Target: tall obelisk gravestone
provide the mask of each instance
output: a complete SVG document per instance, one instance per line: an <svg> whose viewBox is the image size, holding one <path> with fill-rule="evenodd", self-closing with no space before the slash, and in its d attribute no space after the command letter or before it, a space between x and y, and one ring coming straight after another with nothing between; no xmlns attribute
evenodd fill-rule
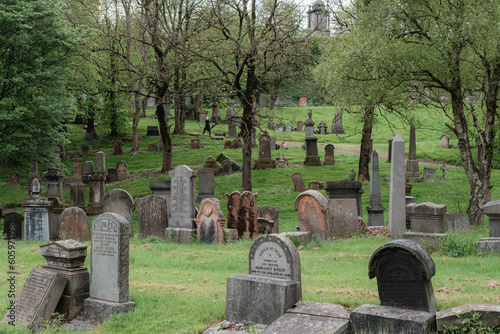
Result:
<svg viewBox="0 0 500 334"><path fill-rule="evenodd" d="M414 124L411 124L410 131L410 136L409 149L408 160L406 164L406 179L410 182L421 182L422 180L420 177L419 167L419 163L417 159L416 152L416 132Z"/></svg>
<svg viewBox="0 0 500 334"><path fill-rule="evenodd" d="M381 199L380 178L379 167L379 161L377 152L374 150L371 156L371 168L370 191L370 204L366 208L368 212L368 226L384 226L384 214L385 208L382 204Z"/></svg>
<svg viewBox="0 0 500 334"><path fill-rule="evenodd" d="M405 142L399 134L397 134L393 141L392 145L390 183L389 218L388 225L390 233L392 237L401 237L406 230L406 214L405 191Z"/></svg>

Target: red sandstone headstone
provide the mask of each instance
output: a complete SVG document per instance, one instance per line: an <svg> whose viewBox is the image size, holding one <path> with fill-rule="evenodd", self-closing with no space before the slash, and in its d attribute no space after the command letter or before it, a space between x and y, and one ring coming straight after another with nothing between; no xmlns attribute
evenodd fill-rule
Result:
<svg viewBox="0 0 500 334"><path fill-rule="evenodd" d="M9 173L10 185L13 187L18 187L20 184L20 174L16 171Z"/></svg>
<svg viewBox="0 0 500 334"><path fill-rule="evenodd" d="M311 232L313 239L317 238L323 240L329 238L329 231L327 225L327 217L328 203L325 197L319 192L315 190L309 190L300 194L295 201L295 208L298 212L299 218L299 226L301 232Z"/></svg>
<svg viewBox="0 0 500 334"><path fill-rule="evenodd" d="M118 180L126 180L128 176L127 171L127 166L126 162L122 161L120 162L118 162L116 166L117 172Z"/></svg>
<svg viewBox="0 0 500 334"><path fill-rule="evenodd" d="M252 238L256 237L258 234L258 218L256 201L257 195L247 191L236 191L230 194L226 194L227 204L227 224L228 228L238 230L238 237L246 236Z"/></svg>
<svg viewBox="0 0 500 334"><path fill-rule="evenodd" d="M299 105L301 107L306 107L307 105L307 100L306 96L300 96Z"/></svg>
<svg viewBox="0 0 500 334"><path fill-rule="evenodd" d="M60 234L62 239L90 240L90 228L88 220L87 215L83 209L76 207L69 207L62 212L59 218L59 226Z"/></svg>
<svg viewBox="0 0 500 334"><path fill-rule="evenodd" d="M295 192L301 192L306 191L306 189L303 182L302 177L300 173L294 173L292 176L294 187Z"/></svg>
<svg viewBox="0 0 500 334"><path fill-rule="evenodd" d="M206 242L224 243L224 231L225 219L221 210L220 204L220 200L216 198L205 198L201 201L199 213L196 217L195 222L197 226L197 238L199 242ZM212 232L212 226L209 226L211 219L215 224Z"/></svg>

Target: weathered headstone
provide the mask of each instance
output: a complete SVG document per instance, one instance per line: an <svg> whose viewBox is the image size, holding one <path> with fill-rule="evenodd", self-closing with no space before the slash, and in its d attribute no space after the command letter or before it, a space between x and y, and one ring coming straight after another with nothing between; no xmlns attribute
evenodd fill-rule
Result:
<svg viewBox="0 0 500 334"><path fill-rule="evenodd" d="M304 185L302 177L300 173L295 173L292 175L292 179L294 186L294 191L297 192L302 192L306 191L306 189Z"/></svg>
<svg viewBox="0 0 500 334"><path fill-rule="evenodd" d="M148 145L148 147L147 151L150 152L156 152L158 149L157 145L153 143L152 143Z"/></svg>
<svg viewBox="0 0 500 334"><path fill-rule="evenodd" d="M392 143L392 157L390 179L389 217L388 227L392 237L401 237L405 230L406 211L405 196L405 143L401 136L397 134Z"/></svg>
<svg viewBox="0 0 500 334"><path fill-rule="evenodd" d="M410 131L410 135L409 150L408 159L406 163L406 172L405 177L406 175L407 182L420 182L419 162L418 162L416 154L416 132L414 124L411 124Z"/></svg>
<svg viewBox="0 0 500 334"><path fill-rule="evenodd" d="M76 207L69 207L62 212L59 218L59 231L62 239L90 240L90 228L88 220L87 215L83 209Z"/></svg>
<svg viewBox="0 0 500 334"><path fill-rule="evenodd" d="M51 168L44 172L44 178L46 181L46 198L51 199L58 198L61 202L63 199L63 176L58 168Z"/></svg>
<svg viewBox="0 0 500 334"><path fill-rule="evenodd" d="M134 201L131 195L126 191L122 189L113 189L106 193L103 197L101 201L103 208L103 213L111 212L119 215L123 217L129 224L129 230L130 236L133 236L132 221L132 212L134 208Z"/></svg>
<svg viewBox="0 0 500 334"><path fill-rule="evenodd" d="M441 169L443 172L443 180L447 180L447 174L448 166L445 164L443 164L441 168Z"/></svg>
<svg viewBox="0 0 500 334"><path fill-rule="evenodd" d="M85 190L85 186L83 183L83 164L81 159L74 159L73 170L73 177L72 182L70 185L70 206L77 206L83 208L86 206Z"/></svg>
<svg viewBox="0 0 500 334"><path fill-rule="evenodd" d="M102 206L101 202L103 197L105 193L105 182L106 178L105 174L101 173L96 173L88 176L89 196L89 201L88 205L86 209L87 214L92 215L96 215L102 213Z"/></svg>
<svg viewBox="0 0 500 334"><path fill-rule="evenodd" d="M168 240L179 242L189 242L196 231L194 222L195 214L195 179L198 174L186 165L180 165L168 173L171 177L171 204L169 226L166 230L166 236Z"/></svg>
<svg viewBox="0 0 500 334"><path fill-rule="evenodd" d="M150 236L155 236L164 239L165 237L165 230L168 226L168 204L166 198L158 195L150 195L145 197L139 198L136 201L136 205L138 212L138 221L139 238L146 238Z"/></svg>
<svg viewBox="0 0 500 334"><path fill-rule="evenodd" d="M135 307L135 303L129 301L129 246L130 224L123 216L110 212L106 212L94 218L92 222L91 261L91 274L90 297L84 300L82 317L87 320L94 323L98 323L106 321L111 315L122 312L127 312Z"/></svg>
<svg viewBox="0 0 500 334"><path fill-rule="evenodd" d="M278 154L276 158L276 167L279 168L287 168L289 163L288 162L284 154Z"/></svg>
<svg viewBox="0 0 500 334"><path fill-rule="evenodd" d="M324 149L325 150L325 154L324 165L334 165L335 163L334 153L335 149L334 145L330 144L327 144Z"/></svg>
<svg viewBox="0 0 500 334"><path fill-rule="evenodd" d="M96 153L96 157L95 174L98 175L106 176L106 170L105 153L102 151L100 151Z"/></svg>
<svg viewBox="0 0 500 334"><path fill-rule="evenodd" d="M310 137L305 139L306 143L306 157L304 163L305 166L321 166L321 162L319 157L318 155L318 151L317 142L318 138L314 137Z"/></svg>
<svg viewBox="0 0 500 334"><path fill-rule="evenodd" d="M238 165L235 161L231 159L226 155L224 153L220 153L215 160L221 164L226 160L227 160L231 161L232 165L232 171L234 172L238 172L242 171L242 166ZM204 168L206 168L205 165Z"/></svg>
<svg viewBox="0 0 500 334"><path fill-rule="evenodd" d="M375 251L369 262L369 279L377 277L377 282L380 301L380 305L371 305L365 304L352 311L350 318L352 332L378 333L382 330L387 330L391 333L434 333L436 329L435 315L437 310L431 279L435 273L435 265L429 254L424 247L411 240L392 240Z"/></svg>
<svg viewBox="0 0 500 334"><path fill-rule="evenodd" d="M86 183L88 182L88 178L89 176L94 174L94 165L93 161L85 161L83 168L83 182Z"/></svg>
<svg viewBox="0 0 500 334"><path fill-rule="evenodd" d="M480 239L476 244L480 249L486 252L491 252L500 253L500 199L495 201L491 201L485 204L483 208L484 214L488 216L489 220L489 237Z"/></svg>
<svg viewBox="0 0 500 334"><path fill-rule="evenodd" d="M216 175L217 175L219 171L219 167L217 163L217 160L215 159L211 156L209 156L206 160L204 165L203 168L205 169L209 169L213 170L215 176Z"/></svg>
<svg viewBox="0 0 500 334"><path fill-rule="evenodd" d="M158 126L147 126L147 136L160 136Z"/></svg>
<svg viewBox="0 0 500 334"><path fill-rule="evenodd" d="M228 228L238 230L238 237L244 237L242 236L253 238L257 237L258 233L258 218L256 201L257 195L247 191L239 190L241 191L236 191L230 194L226 194L225 196L227 200L227 224Z"/></svg>
<svg viewBox="0 0 500 334"><path fill-rule="evenodd" d="M233 163L232 164L231 160L227 159L222 162L222 173L225 174L230 174L232 173L232 169Z"/></svg>
<svg viewBox="0 0 500 334"><path fill-rule="evenodd" d="M260 95L259 100L259 107L264 108L268 107L267 106L267 97L264 95Z"/></svg>
<svg viewBox="0 0 500 334"><path fill-rule="evenodd" d="M432 233L444 233L445 231L444 223L443 219L447 209L447 206L442 204L436 204L428 202L422 203L411 203L406 206L406 211L410 218L411 224L411 232Z"/></svg>
<svg viewBox="0 0 500 334"><path fill-rule="evenodd" d="M222 120L220 114L220 110L219 106L214 105L212 108L212 116L211 121L214 123L220 123Z"/></svg>
<svg viewBox="0 0 500 334"><path fill-rule="evenodd" d="M127 169L127 163L123 161L121 161L116 164L117 173L118 181L125 180L128 178Z"/></svg>
<svg viewBox="0 0 500 334"><path fill-rule="evenodd" d="M330 232L328 228L327 221L328 202L324 196L319 192L315 190L308 190L303 192L297 196L294 207L297 212L298 210L299 222L299 227L301 232L311 232L313 239L317 239L324 240L330 238Z"/></svg>
<svg viewBox="0 0 500 334"><path fill-rule="evenodd" d="M53 312L54 312L67 283L67 280L63 277L45 269L34 267L20 291L15 300L15 311L9 310L3 320L7 323L11 320L13 325L26 325L28 330L36 333L42 328L44 323L50 320Z"/></svg>
<svg viewBox="0 0 500 334"><path fill-rule="evenodd" d="M216 197L215 192L215 185L214 172L212 169L204 168L198 171L198 195L196 198L196 202L199 203L205 198L212 198Z"/></svg>
<svg viewBox="0 0 500 334"><path fill-rule="evenodd" d="M322 135L325 135L327 132L327 128L328 128L327 124L323 121L321 121L318 126L319 133Z"/></svg>
<svg viewBox="0 0 500 334"><path fill-rule="evenodd" d="M362 216L361 201L361 195L363 194L362 181L333 181L324 183L324 188L327 192L328 204L327 226L329 231L329 237L342 238L348 236L357 232L359 226L357 217Z"/></svg>
<svg viewBox="0 0 500 334"><path fill-rule="evenodd" d="M199 139L192 139L191 142L191 149L200 149L201 147Z"/></svg>
<svg viewBox="0 0 500 334"><path fill-rule="evenodd" d="M9 174L10 186L13 187L17 187L19 186L21 182L20 181L20 176L19 172L15 171Z"/></svg>
<svg viewBox="0 0 500 334"><path fill-rule="evenodd" d="M228 137L231 138L236 138L237 136L237 125L233 123L232 123L228 125Z"/></svg>
<svg viewBox="0 0 500 334"><path fill-rule="evenodd" d="M40 196L40 183L38 178L34 178L31 187L32 190L31 197L25 199L21 206L24 207L24 223L23 240L48 241L50 240L49 220L49 215L48 210L50 203L46 198Z"/></svg>
<svg viewBox="0 0 500 334"><path fill-rule="evenodd" d="M225 219L221 210L220 204L220 200L216 198L204 198L201 202L200 209L196 217L195 222L197 226L197 240L201 243L224 243L224 229Z"/></svg>
<svg viewBox="0 0 500 334"><path fill-rule="evenodd" d="M287 238L283 236L266 235L258 239L251 248L249 256L249 274L242 274L228 277L227 284L226 307L226 320L234 322L241 322L249 324L260 324L269 325L283 314L302 298L301 287L300 258L295 245Z"/></svg>
<svg viewBox="0 0 500 334"><path fill-rule="evenodd" d="M171 180L161 180L157 181L150 181L149 186L150 190L151 190L153 195L163 196L163 197L167 199L167 207L168 217L170 216L171 196Z"/></svg>
<svg viewBox="0 0 500 334"><path fill-rule="evenodd" d="M255 169L275 168L275 162L271 157L271 137L267 134L262 134L259 139L259 157L257 161L255 161Z"/></svg>
<svg viewBox="0 0 500 334"><path fill-rule="evenodd" d="M287 125L285 131L288 132L292 132L293 130L293 126L291 125Z"/></svg>
<svg viewBox="0 0 500 334"><path fill-rule="evenodd" d="M314 126L315 122L312 119L312 109L309 109L307 113L308 114L308 118L304 123L306 127L306 131L305 138L314 137Z"/></svg>
<svg viewBox="0 0 500 334"><path fill-rule="evenodd" d="M370 175L371 173L370 184L370 204L365 208L368 212L368 226L384 226L384 214L385 208L382 204L381 199L380 176L379 169L379 161L377 152L374 150L371 156L371 168Z"/></svg>
<svg viewBox="0 0 500 334"><path fill-rule="evenodd" d="M441 148L448 148L450 147L449 142L450 138L449 135L445 134L444 133L441 137Z"/></svg>
<svg viewBox="0 0 500 334"><path fill-rule="evenodd" d="M117 141L115 142L114 143L114 149L113 154L115 155L119 155L123 154L122 143L121 141Z"/></svg>
<svg viewBox="0 0 500 334"><path fill-rule="evenodd" d="M273 223L272 233L274 233L278 234L279 232L279 219L280 207L276 206L276 207L265 205L266 206L258 207L257 213L258 211L258 217L261 217L273 222L274 224Z"/></svg>
<svg viewBox="0 0 500 334"><path fill-rule="evenodd" d="M424 182L431 183L435 182L436 180L436 172L435 168L431 167L424 167L423 176L423 178Z"/></svg>
<svg viewBox="0 0 500 334"><path fill-rule="evenodd" d="M297 122L297 131L302 132L304 131L303 126L304 128L304 122L300 120L300 121Z"/></svg>
<svg viewBox="0 0 500 334"><path fill-rule="evenodd" d="M337 134L344 134L345 132L343 128L342 119L342 112L340 113L336 113L334 118L333 121L334 124L332 128L332 133Z"/></svg>
<svg viewBox="0 0 500 334"><path fill-rule="evenodd" d="M307 105L307 100L306 96L300 96L299 105L301 107L306 107Z"/></svg>
<svg viewBox="0 0 500 334"><path fill-rule="evenodd" d="M5 214L3 217L4 221L4 230L3 232L5 239L9 239L11 240L18 239L22 239L23 235L22 231L24 219L23 215L15 212Z"/></svg>
<svg viewBox="0 0 500 334"><path fill-rule="evenodd" d="M81 148L81 152L83 157L87 157L90 156L90 147L87 145L82 145Z"/></svg>

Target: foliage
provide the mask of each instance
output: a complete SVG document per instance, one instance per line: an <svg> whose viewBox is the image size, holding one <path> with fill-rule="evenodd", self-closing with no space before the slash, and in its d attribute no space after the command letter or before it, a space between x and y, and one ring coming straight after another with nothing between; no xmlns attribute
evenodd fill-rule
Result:
<svg viewBox="0 0 500 334"><path fill-rule="evenodd" d="M442 333L449 334L469 333L474 334L495 334L500 332L500 326L492 326L487 323L480 320L481 314L476 312L472 314L472 317L467 317L461 320L461 325L444 325L444 332ZM459 318L462 316L459 314L454 314ZM465 310L463 311L468 313L471 311Z"/></svg>
<svg viewBox="0 0 500 334"><path fill-rule="evenodd" d="M478 250L476 244L477 238L473 235L461 234L453 233L449 233L443 237L440 242L440 248L443 253L451 257L460 257L474 255L478 255Z"/></svg>
<svg viewBox="0 0 500 334"><path fill-rule="evenodd" d="M33 154L43 161L55 161L54 146L65 141L63 124L73 118L75 110L72 96L65 88L71 77L70 61L78 40L74 32L61 17L62 3L44 0L28 1L7 0L0 3L0 159L5 163L27 164Z"/></svg>

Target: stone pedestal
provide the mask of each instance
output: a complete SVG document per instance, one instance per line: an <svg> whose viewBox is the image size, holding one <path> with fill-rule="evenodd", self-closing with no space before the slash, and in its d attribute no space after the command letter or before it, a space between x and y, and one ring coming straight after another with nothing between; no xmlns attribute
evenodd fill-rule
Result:
<svg viewBox="0 0 500 334"><path fill-rule="evenodd" d="M102 198L104 197L105 191L105 181L106 177L103 175L88 175L89 193L89 202L86 211L88 215L97 215L103 212L103 208L101 202Z"/></svg>
<svg viewBox="0 0 500 334"><path fill-rule="evenodd" d="M440 205L428 202L420 203L419 204L411 203L406 206L406 213L409 215L411 224L411 232L434 233L444 233L445 231L444 223L443 218L445 214L447 209L446 205Z"/></svg>
<svg viewBox="0 0 500 334"><path fill-rule="evenodd" d="M306 157L304 163L305 166L321 166L321 161L319 155L318 157L317 138L315 137L305 138L306 144Z"/></svg>
<svg viewBox="0 0 500 334"><path fill-rule="evenodd" d="M70 184L70 206L76 206L81 208L85 208L86 206L85 189L85 185L82 183L74 183Z"/></svg>
<svg viewBox="0 0 500 334"><path fill-rule="evenodd" d="M371 155L371 168L370 191L370 204L365 208L368 212L368 226L384 226L384 214L385 208L382 204L381 199L380 178L379 169L379 164L378 153L374 150Z"/></svg>
<svg viewBox="0 0 500 334"><path fill-rule="evenodd" d="M49 199L50 204L49 209L49 229L50 239L53 240L59 239L60 235L60 233L59 222L61 213L65 210L64 206L58 198L51 198L53 199Z"/></svg>
<svg viewBox="0 0 500 334"><path fill-rule="evenodd" d="M112 315L120 313L125 313L130 311L134 309L137 303L131 301L123 302L115 302L93 298L88 298L83 301L83 312L82 317L87 321L95 324L99 324L107 321Z"/></svg>
<svg viewBox="0 0 500 334"><path fill-rule="evenodd" d="M500 253L500 200L496 200L487 203L483 208L483 212L488 216L489 220L489 238L483 238L479 240L476 244L481 250L488 252L495 252Z"/></svg>
<svg viewBox="0 0 500 334"><path fill-rule="evenodd" d="M24 225L23 240L27 241L31 240L38 241L50 241L49 215L49 211L48 211L50 203L46 198L39 198L36 200L28 199L20 205L24 208Z"/></svg>

